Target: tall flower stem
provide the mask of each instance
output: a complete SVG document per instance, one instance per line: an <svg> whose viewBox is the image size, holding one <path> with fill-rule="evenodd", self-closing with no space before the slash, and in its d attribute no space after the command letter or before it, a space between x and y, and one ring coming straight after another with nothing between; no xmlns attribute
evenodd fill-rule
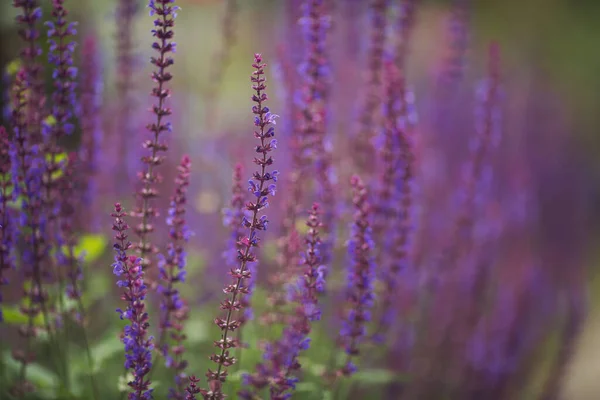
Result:
<svg viewBox="0 0 600 400"><path fill-rule="evenodd" d="M156 347L161 355L165 358L166 366L174 371L175 375L176 388L171 393L175 399L183 399L185 375L184 371L188 361L183 360L185 334L183 324L188 317L189 311L187 304L181 296L176 284L185 282L187 259L184 246L191 234L186 224L185 216L187 199L187 191L190 181L191 162L189 156L184 155L178 168L175 193L172 197L166 224L170 227L170 242L165 256L162 256L158 264L160 283L157 289L162 296L160 303L160 334ZM155 368L156 362L148 375L150 381ZM167 339L171 337L171 344Z"/></svg>
<svg viewBox="0 0 600 400"><path fill-rule="evenodd" d="M256 69L251 76L252 88L256 93L251 97L255 105L251 108L255 116L254 125L259 129L253 134L261 142L255 149L260 156L253 160L261 169L253 174L254 180L249 180L249 190L254 194L256 201L247 203L246 208L252 215L250 220L244 218L242 223L249 231L248 235L240 240L241 248L238 253L239 267L229 272L235 283L226 286L224 291L231 294L231 298L221 303L221 309L226 310L226 319L216 318L215 323L221 330L221 339L214 344L221 351L212 356L211 360L218 364L216 371L209 370L206 375L208 379L209 389L201 389L204 399L219 400L225 397L222 391L222 385L225 381L228 374L226 369L237 361L234 356L230 356L229 349L234 348L238 345L229 335L240 327L240 321L233 319L233 313L241 311L243 307L239 297L249 294L250 289L244 284L246 280L251 279L252 275L248 268L248 264L256 262L257 258L251 249L259 247L259 240L257 232L266 230L268 221L265 215L259 217L259 212L268 206L268 195L275 195L275 184L265 185L270 181L276 181L277 171L267 172L267 167L273 165L273 159L269 154L276 146L276 139L271 139L274 135L274 129L271 125L275 123L275 116L263 103L269 98L265 92L266 86L265 65L260 54L255 54L252 66Z"/></svg>
<svg viewBox="0 0 600 400"><path fill-rule="evenodd" d="M116 285L124 289L121 298L128 304L125 310L117 309L121 319L126 319L130 321L130 325L125 326L122 340L125 346L125 368L132 371L134 379L127 384L132 388L127 399L131 400L152 400L152 389L150 389L150 381L147 376L152 366L152 337L147 337L148 323L149 318L145 308L145 300L147 289L143 279L144 273L140 259L134 256L128 256L127 252L131 247L127 234L128 226L125 220L126 214L121 205L117 203L111 216L115 219L112 230L116 232L114 247L116 254L112 273L121 278Z"/></svg>
<svg viewBox="0 0 600 400"><path fill-rule="evenodd" d="M20 201L23 225L27 226L31 232L23 234L26 244L26 248L22 254L21 265L25 280L31 286L24 288L25 297L31 303L22 307L22 311L27 317L27 325L20 330L21 335L26 338L25 353L14 352L15 357L21 364L18 382L14 389L22 394L22 389L29 390L31 385L25 381L27 366L32 357L30 353L33 338L36 334L35 319L41 312L43 317L44 325L51 343L56 343L51 327L49 312L47 305L48 296L44 283L45 272L43 268L48 257L48 246L46 240L46 220L41 212L43 201L41 197L43 166L39 154L39 148L31 143L26 118L26 113L28 105L26 92L29 88L26 71L21 69L17 74L13 90L14 96L14 106L12 114L12 120L14 137L11 152L13 171L13 197L15 201Z"/></svg>
<svg viewBox="0 0 600 400"><path fill-rule="evenodd" d="M0 125L0 306L2 302L2 286L8 285L8 280L5 275L9 270L14 269L14 257L13 250L16 224L15 226L14 216L11 212L8 205L11 200L13 185L10 175L11 160L10 159L10 143L8 133L4 127ZM0 309L0 322L3 322L3 315Z"/></svg>
<svg viewBox="0 0 600 400"><path fill-rule="evenodd" d="M152 72L152 79L157 85L151 92L152 96L157 98L157 103L151 108L156 118L155 122L148 124L147 129L153 135L151 140L146 140L142 146L150 151L150 155L143 157L142 161L145 165L145 170L140 174L142 189L137 193L140 203L136 211L137 217L141 218L141 223L134 229L140 240L137 246L137 251L142 259L142 266L146 269L151 263L150 257L156 250L149 240L149 236L154 230L152 219L158 216L158 211L152 207L152 200L158 196L158 192L155 186L161 179L154 169L163 162L164 157L158 154L167 151L168 147L166 143L160 141L162 133L171 131L171 124L163 120L173 112L165 104L166 100L170 95L170 91L164 85L171 80L172 76L168 69L174 62L170 54L175 52L176 46L172 40L174 36L174 21L179 7L171 5L175 0L149 0L150 15L158 15L154 22L155 28L151 31L156 40L151 47L158 52L158 57L151 57L150 62L159 70Z"/></svg>
<svg viewBox="0 0 600 400"><path fill-rule="evenodd" d="M137 106L134 94L136 87L135 79L137 63L136 53L135 26L140 5L138 0L118 0L115 12L116 33L115 37L116 51L116 75L117 107L115 115L113 129L109 130L111 147L117 156L114 163L116 172L130 171L127 164L132 155L127 153L131 138L137 138L139 135L137 130L135 114ZM119 193L127 189L131 181L128 173L128 179L122 179L118 181L123 183L116 188Z"/></svg>
<svg viewBox="0 0 600 400"><path fill-rule="evenodd" d="M75 114L76 102L75 93L77 69L73 65L73 54L76 43L70 39L76 35L76 23L67 21L68 11L64 5L65 0L52 0L52 19L44 24L48 27L47 33L50 45L48 55L48 62L53 65L54 89L52 95L51 115L54 122L43 124L43 151L45 159L44 174L42 182L45 190L42 197L48 225L48 232L53 232L52 243L56 248L59 255L65 240L60 229L61 221L60 209L61 205L61 195L60 184L66 179L64 175L67 167L67 160L60 160L59 155L64 151L58 142L74 131L73 119ZM60 318L64 318L66 314L66 307L63 294L65 290L66 277L64 271L68 266L61 263L60 256L55 258L49 256L48 263L58 281L59 292L58 303ZM68 346L62 352L58 341L56 350L62 359L65 379L69 377L67 357ZM65 325L64 332L66 344L70 339L70 332L69 325Z"/></svg>
<svg viewBox="0 0 600 400"><path fill-rule="evenodd" d="M360 345L365 337L367 323L371 318L370 310L373 306L374 294L373 290L374 268L372 254L373 246L370 223L371 206L368 200L368 192L366 186L359 177L355 175L351 179L353 194L352 202L355 210L351 231L352 235L348 245L348 251L351 261L351 265L348 271L347 284L347 306L346 317L339 335L340 342L346 353L344 364L336 373L337 376L349 376L355 373L357 369L353 361L360 353Z"/></svg>

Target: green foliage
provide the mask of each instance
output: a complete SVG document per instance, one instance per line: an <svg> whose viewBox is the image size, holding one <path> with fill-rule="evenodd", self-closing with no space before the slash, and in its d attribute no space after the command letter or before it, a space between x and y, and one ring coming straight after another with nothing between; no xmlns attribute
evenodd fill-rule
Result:
<svg viewBox="0 0 600 400"><path fill-rule="evenodd" d="M56 399L60 391L59 384L60 380L57 374L51 370L37 363L32 363L28 365L26 372L26 378L34 384L37 389L36 394L39 399ZM19 374L21 364L14 360L9 352L5 352L3 355L3 363L9 377L13 382ZM0 395L2 395L3 391L0 391ZM6 388L1 388L0 390L4 390Z"/></svg>
<svg viewBox="0 0 600 400"><path fill-rule="evenodd" d="M7 64L5 68L6 73L10 76L15 76L21 67L22 63L20 59L18 58L17 58L8 63Z"/></svg>
<svg viewBox="0 0 600 400"><path fill-rule="evenodd" d="M79 241L74 250L76 257L83 257L84 262L88 264L93 263L99 259L102 255L107 247L107 240L106 236L98 234L87 234L80 237Z"/></svg>
<svg viewBox="0 0 600 400"><path fill-rule="evenodd" d="M27 324L29 320L28 316L24 315L21 311L19 305L12 305L2 304L0 307L2 311L4 318L4 323L12 325L23 325ZM34 325L37 327L43 327L44 323L42 314L38 314L33 320Z"/></svg>

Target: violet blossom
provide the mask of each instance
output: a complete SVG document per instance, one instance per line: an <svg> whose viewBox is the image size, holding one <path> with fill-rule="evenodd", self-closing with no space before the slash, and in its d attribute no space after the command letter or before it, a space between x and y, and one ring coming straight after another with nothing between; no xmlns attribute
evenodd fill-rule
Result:
<svg viewBox="0 0 600 400"><path fill-rule="evenodd" d="M230 207L223 210L223 222L224 226L230 229L230 238L227 243L227 248L223 255L225 261L228 268L235 269L238 263L238 256L239 252L242 248L240 241L244 235L244 228L241 222L246 215L245 210L245 191L243 187L242 180L243 168L241 164L237 164L234 169L233 178L232 195L230 203ZM253 315L250 305L250 299L251 293L239 300L244 306L244 316L239 319L242 326L247 320L252 319ZM249 270L254 274L253 263L248 263ZM250 280L248 284L249 289L252 289L253 282Z"/></svg>
<svg viewBox="0 0 600 400"><path fill-rule="evenodd" d="M370 23L369 30L369 47L367 51L368 62L367 69L367 79L359 123L359 129L353 141L353 153L355 153L355 164L360 172L373 172L375 153L374 142L378 129L379 116L378 112L382 99L382 84L383 60L386 38L386 29L387 21L386 14L388 7L389 0L371 0L369 6L369 19Z"/></svg>
<svg viewBox="0 0 600 400"><path fill-rule="evenodd" d="M45 116L43 110L45 109L44 80L42 75L43 69L39 59L42 54L42 49L39 43L40 33L38 25L42 17L42 10L38 0L13 0L13 7L21 9L21 13L16 18L19 28L18 33L25 45L21 50L20 54L23 61L23 67L30 93L25 114L31 143L36 144L42 141L42 120Z"/></svg>
<svg viewBox="0 0 600 400"><path fill-rule="evenodd" d="M151 264L150 256L157 251L156 246L150 242L149 237L154 230L152 220L158 216L158 211L153 206L153 200L159 195L155 184L161 180L161 176L156 172L156 168L165 160L162 154L168 150L168 144L162 141L162 134L173 131L171 123L165 120L173 113L166 105L166 100L170 97L171 91L165 85L172 80L172 74L167 70L175 63L171 55L176 49L176 44L173 40L174 34L173 28L179 7L174 5L175 0L149 0L150 16L156 15L152 34L156 41L152 43L152 48L157 52L157 56L152 56L149 62L157 68L152 74L152 79L156 85L152 90L151 95L156 98L156 102L152 107L152 111L155 116L155 121L147 125L147 129L151 134L151 139L146 140L143 144L150 154L141 158L145 166L139 176L143 187L137 192L138 204L134 215L141 219L141 223L135 227L135 231L139 238L136 248L144 268Z"/></svg>
<svg viewBox="0 0 600 400"><path fill-rule="evenodd" d="M26 368L33 358L33 354L29 353L30 344L38 332L33 321L41 313L44 318L45 329L51 334L49 311L47 303L48 293L45 287L50 272L46 268L49 252L46 215L42 213L43 205L42 193L44 164L38 145L30 143L34 138L30 136L27 113L29 105L26 92L29 88L26 70L22 69L17 72L13 89L12 127L14 136L10 149L10 154L12 167L11 172L13 183L13 199L21 207L20 220L14 226L14 232L24 243L20 266L24 281L24 296L29 303L20 308L27 319L27 324L18 331L26 340L26 349L13 351L13 357L22 365L18 380L11 390L16 393L21 393L32 389L32 384L26 380ZM19 229L20 226L27 226L27 230Z"/></svg>
<svg viewBox="0 0 600 400"><path fill-rule="evenodd" d="M15 241L14 213L11 212L8 204L11 200L13 185L10 175L11 164L10 155L10 145L8 133L4 127L0 125L0 305L2 302L2 286L8 285L9 282L5 274L15 266L14 252L13 248ZM0 322L3 322L3 315L0 307Z"/></svg>
<svg viewBox="0 0 600 400"><path fill-rule="evenodd" d="M247 283L252 278L252 274L247 265L258 261L254 249L258 247L260 240L258 232L267 230L268 220L266 215L259 215L269 204L268 200L269 196L274 196L276 187L277 171L267 171L274 162L273 158L269 155L276 147L275 131L274 127L276 115L272 113L264 104L269 98L265 92L266 86L265 67L260 54L255 54L253 66L254 70L251 76L252 88L255 92L252 96L255 132L253 136L261 142L254 148L257 155L253 161L259 166L259 170L253 173L252 177L249 181L249 190L256 200L246 203L246 209L252 216L242 218L241 224L248 230L248 234L239 240L241 248L238 252L239 266L229 272L234 281L224 288L224 292L232 296L221 303L221 309L227 312L225 318L215 318L215 324L221 329L221 339L213 344L221 350L211 356L211 360L218 365L216 371L209 369L206 375L208 379L209 388L200 390L204 399L219 400L224 398L222 387L228 375L227 368L236 363L236 358L230 354L230 349L240 345L229 335L240 327L240 320L234 318L234 312L239 313L243 306L240 299L251 293Z"/></svg>
<svg viewBox="0 0 600 400"><path fill-rule="evenodd" d="M161 294L160 308L161 312L159 327L161 331L158 343L158 347L165 359L166 366L175 372L176 389L171 389L170 397L176 399L183 399L183 387L187 362L183 357L185 349L183 343L186 337L183 331L185 321L188 317L189 311L186 302L181 297L177 284L185 282L187 257L184 246L192 234L186 224L185 216L187 201L187 192L190 181L189 177L191 168L191 162L188 155L184 155L178 168L179 172L175 180L176 186L175 194L171 200L171 204L168 211L167 224L170 228L169 233L170 241L168 245L166 255L161 257L158 264L160 282L156 290Z"/></svg>
<svg viewBox="0 0 600 400"><path fill-rule="evenodd" d="M340 343L347 354L343 367L337 372L345 376L352 375L357 369L353 361L360 353L360 344L364 340L366 332L366 324L371 318L371 310L374 300L373 282L374 278L374 265L372 257L373 245L371 237L370 219L371 207L367 199L368 193L364 184L360 178L356 175L351 178L351 183L353 191L353 203L355 212L351 229L352 236L348 244L348 252L350 256L351 264L348 269L346 300L347 304L346 316L340 331Z"/></svg>
<svg viewBox="0 0 600 400"><path fill-rule="evenodd" d="M103 88L98 44L95 36L91 35L84 39L82 48L81 95L80 99L81 105L80 111L81 131L81 147L78 154L82 170L78 175L83 204L92 210L91 215L92 221L89 225L93 231L98 229L97 213L95 209L96 198L99 193L98 186L99 173L103 158L99 150L102 146L103 133L100 118Z"/></svg>
<svg viewBox="0 0 600 400"><path fill-rule="evenodd" d="M125 368L132 371L133 380L127 383L131 387L131 391L128 395L128 400L148 400L153 398L149 380L147 376L152 366L153 337L148 337L149 318L145 308L145 299L147 292L147 288L144 282L144 273L140 257L126 255L132 244L128 240L127 230L129 228L124 218L127 215L120 204L116 203L112 215L114 221L112 229L116 232L114 247L116 253L113 268L113 273L120 278L117 282L117 286L124 289L121 299L127 303L126 309L117 309L121 319L129 320L130 324L125 326L122 340L125 346Z"/></svg>

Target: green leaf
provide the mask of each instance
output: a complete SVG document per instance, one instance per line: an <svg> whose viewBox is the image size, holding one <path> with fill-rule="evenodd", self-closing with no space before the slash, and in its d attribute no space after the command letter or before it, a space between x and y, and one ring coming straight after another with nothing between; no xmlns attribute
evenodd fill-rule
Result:
<svg viewBox="0 0 600 400"><path fill-rule="evenodd" d="M25 199L25 197L21 195L19 195L16 200L17 201L12 201L12 200L7 203L8 207L15 210L20 210L22 207L23 202Z"/></svg>
<svg viewBox="0 0 600 400"><path fill-rule="evenodd" d="M46 161L51 162L58 164L62 162L68 162L68 154L65 152L55 154L45 154ZM51 179L55 180L61 177L64 173L63 169L59 169L51 174ZM50 115L45 119L45 123L49 126L53 126L56 122L55 116Z"/></svg>
<svg viewBox="0 0 600 400"><path fill-rule="evenodd" d="M399 373L384 369L368 369L366 370L360 370L353 375L352 379L362 384L377 385L381 385L391 383L406 382L410 381L408 375Z"/></svg>
<svg viewBox="0 0 600 400"><path fill-rule="evenodd" d="M196 343L206 341L209 337L208 324L202 319L194 318L187 321L185 325L185 334L189 343Z"/></svg>
<svg viewBox="0 0 600 400"><path fill-rule="evenodd" d="M81 236L79 241L74 250L77 257L83 256L84 262L88 263L92 263L98 259L103 253L107 245L107 241L105 236L100 234L89 234Z"/></svg>
<svg viewBox="0 0 600 400"><path fill-rule="evenodd" d="M322 374L326 371L327 367L325 365L313 363L310 358L300 356L302 357L298 357L298 360L303 367L304 370L309 371L312 375L317 376L322 376Z"/></svg>
<svg viewBox="0 0 600 400"><path fill-rule="evenodd" d="M94 369L93 373L100 371L102 364L114 356L123 352L124 350L123 345L118 336L119 332L113 331L107 334L104 339L95 344L91 349L92 356L94 360Z"/></svg>
<svg viewBox="0 0 600 400"><path fill-rule="evenodd" d="M4 322L8 324L15 325L23 325L29 323L29 317L23 314L20 310L19 306L13 305L0 305L4 318ZM43 315L39 314L33 319L34 326L39 327L44 327L44 322Z"/></svg>
<svg viewBox="0 0 600 400"><path fill-rule="evenodd" d="M44 122L46 124L49 126L53 126L56 122L56 118L51 114L47 116ZM46 160L49 161L50 161L50 159L51 155L46 155ZM55 157L54 160L59 161L59 157ZM65 154L65 158L64 156L63 159L66 158L66 154L65 153L61 153L61 154Z"/></svg>
<svg viewBox="0 0 600 400"><path fill-rule="evenodd" d="M36 363L30 363L27 367L26 374L26 378L34 384L36 388L36 394L41 398L47 399L56 398L57 390L58 390L59 378L54 372ZM4 366L16 376L20 373L21 364L12 358L10 353L6 352L3 357Z"/></svg>
<svg viewBox="0 0 600 400"><path fill-rule="evenodd" d="M232 382L241 382L244 375L245 374L249 373L251 371L241 370L237 370L230 374L228 380L230 380Z"/></svg>
<svg viewBox="0 0 600 400"><path fill-rule="evenodd" d="M18 58L13 60L6 65L5 70L8 75L12 76L16 75L16 74L21 67L21 60Z"/></svg>
<svg viewBox="0 0 600 400"><path fill-rule="evenodd" d="M323 395L322 400L333 400L333 392L331 390L327 390L323 392Z"/></svg>
<svg viewBox="0 0 600 400"><path fill-rule="evenodd" d="M97 300L102 299L110 288L112 282L111 281L110 277L104 274L97 274L89 274L88 282L89 282L83 294L82 300L84 308L87 309L97 301Z"/></svg>
<svg viewBox="0 0 600 400"><path fill-rule="evenodd" d="M262 243L262 253L266 260L274 260L276 257L278 253L278 245L276 240L267 240Z"/></svg>
<svg viewBox="0 0 600 400"><path fill-rule="evenodd" d="M295 391L298 392L311 392L313 393L318 391L319 389L318 385L314 382L301 382L296 384L296 387Z"/></svg>
<svg viewBox="0 0 600 400"><path fill-rule="evenodd" d="M189 250L187 257L187 267L186 267L188 274L195 273L201 273L206 266L206 262L207 258L205 254L201 251L193 250Z"/></svg>
<svg viewBox="0 0 600 400"><path fill-rule="evenodd" d="M129 385L128 387L128 382L133 381L134 377L132 372L128 372L126 376L120 375L118 379L117 385L119 392L128 392L130 389Z"/></svg>

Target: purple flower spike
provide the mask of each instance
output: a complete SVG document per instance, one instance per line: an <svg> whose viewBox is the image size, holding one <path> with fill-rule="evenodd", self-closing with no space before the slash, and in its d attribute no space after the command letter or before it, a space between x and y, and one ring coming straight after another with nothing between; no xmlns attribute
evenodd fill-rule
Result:
<svg viewBox="0 0 600 400"><path fill-rule="evenodd" d="M381 296L381 307L374 339L378 342L385 340L388 332L394 321L394 311L398 308L397 297L400 281L407 282L410 271L408 267L411 233L411 212L413 204L414 189L415 159L413 141L406 123L407 115L407 107L405 83L400 71L391 64L386 66L388 77L386 92L386 116L384 128L385 145L381 153L384 164L378 196L376 218L373 227L376 243L381 243L377 253L376 263L381 271L380 279L383 284L383 292ZM409 283L402 287L412 287Z"/></svg>
<svg viewBox="0 0 600 400"><path fill-rule="evenodd" d="M240 248L238 252L238 266L229 272L234 281L224 288L224 292L232 296L221 303L221 309L226 312L226 318L215 318L215 324L221 329L221 339L215 342L215 346L220 350L210 358L218 365L216 371L209 369L207 375L209 388L200 390L204 399L220 400L226 397L222 391L222 386L228 375L227 368L236 363L236 358L231 355L230 349L240 346L237 340L231 338L231 334L240 327L240 320L234 318L234 313L239 313L243 307L241 300L251 292L247 282L252 279L252 273L248 266L257 262L255 251L259 244L258 232L266 230L268 221L265 215L259 215L268 205L268 198L274 191L269 188L275 180L276 174L267 170L275 162L269 154L273 149L269 143L275 132L273 127L275 115L263 104L269 99L265 92L266 86L265 67L260 54L255 54L253 66L254 70L251 77L252 88L255 92L252 97L255 130L253 136L261 142L255 148L256 155L253 162L260 168L253 175L250 185L254 194L255 200L247 202L245 209L251 216L240 221L247 229L248 234L239 241Z"/></svg>
<svg viewBox="0 0 600 400"><path fill-rule="evenodd" d="M237 164L234 169L233 178L232 196L229 208L223 210L224 217L223 220L224 226L230 229L231 235L227 245L227 249L223 255L228 268L233 269L237 268L239 251L242 249L240 241L243 238L245 230L241 222L246 217L245 208L245 192L242 181L243 168L241 164ZM240 319L241 326L254 315L250 307L250 301L251 293L240 299L245 314ZM249 279L248 286L251 291L253 286L253 281ZM253 272L253 265L249 265L250 272Z"/></svg>
<svg viewBox="0 0 600 400"><path fill-rule="evenodd" d="M81 105L80 114L82 134L81 145L78 156L80 160L82 170L78 175L82 198L82 202L87 208L92 210L91 215L92 220L89 226L93 231L97 230L99 224L95 208L98 189L98 175L102 161L102 154L98 151L102 146L103 133L100 119L102 96L102 75L100 69L100 60L96 36L89 36L84 39L82 49L82 68Z"/></svg>
<svg viewBox="0 0 600 400"><path fill-rule="evenodd" d="M48 215L50 224L50 230L56 232L54 240L61 246L64 240L54 223L60 212L59 196L60 190L60 180L55 178L59 172L65 173L66 163L58 158L64 150L59 143L66 136L70 135L74 129L74 117L79 113L77 109L78 105L75 94L77 69L73 65L73 54L75 46L75 42L71 40L75 35L75 23L67 23L68 10L64 7L64 0L52 0L52 21L47 22L49 42L49 50L48 59L50 64L54 66L53 73L54 90L52 96L51 116L53 117L53 122L44 122L42 129L43 138L42 149L45 159L43 185L45 190L42 197L45 205L45 211Z"/></svg>
<svg viewBox="0 0 600 400"><path fill-rule="evenodd" d="M186 395L185 400L196 400L196 394L200 393L200 389L197 385L198 382L200 382L200 379L193 375L189 377L189 384L187 388L186 389Z"/></svg>
<svg viewBox="0 0 600 400"><path fill-rule="evenodd" d="M141 63L140 57L137 53L137 43L135 32L135 28L141 5L138 0L118 0L115 9L115 24L116 32L115 43L116 47L115 72L116 100L114 118L112 128L108 132L111 152L114 156L112 163L114 172L122 175L123 171L128 171L128 179L121 179L117 189L119 193L124 190L129 190L130 179L135 176L140 167L139 162L141 155L141 149L131 147L138 146L140 132L137 128L139 120L137 116L138 102L134 93L138 87L137 72Z"/></svg>
<svg viewBox="0 0 600 400"><path fill-rule="evenodd" d="M45 285L50 272L46 267L50 250L48 242L48 220L43 212L43 201L42 197L44 162L38 145L32 143L33 138L28 123L27 111L29 107L27 92L31 87L28 83L26 70L22 69L17 73L13 89L13 104L12 117L13 139L10 150L12 168L11 173L13 185L13 200L18 203L22 211L18 223L18 227L25 226L27 230L19 228L14 231L24 243L21 268L25 284L23 294L28 303L21 308L27 319L27 323L19 332L29 344L37 334L37 330L33 321L38 315L43 314L45 328L48 332L52 332L47 302L49 297ZM26 366L33 358L33 354L18 350L13 353L13 357L22 364L21 372L18 380L12 389L14 393L20 394L32 388L31 383L25 380Z"/></svg>
<svg viewBox="0 0 600 400"><path fill-rule="evenodd" d="M129 320L130 324L125 326L122 338L125 348L125 368L132 371L134 379L127 384L132 388L127 399L132 400L147 400L152 399L152 389L149 388L150 382L147 377L152 365L152 337L147 337L149 324L144 302L147 291L143 278L144 274L142 266L141 259L135 256L128 256L127 252L131 247L127 234L128 226L124 219L127 215L119 203L115 203L114 213L110 215L115 219L112 229L116 232L114 247L116 254L112 272L121 279L116 284L125 291L120 298L128 304L125 310L119 309L115 310L120 314L120 318Z"/></svg>
<svg viewBox="0 0 600 400"><path fill-rule="evenodd" d="M370 310L373 304L374 296L373 288L374 268L372 258L373 244L371 238L370 218L371 208L367 199L368 193L366 188L361 179L356 175L351 178L351 185L353 190L354 220L351 228L352 236L349 242L348 249L351 261L348 276L347 300L348 308L343 326L340 332L340 341L347 354L345 364L337 374L347 376L352 374L357 370L352 360L360 354L359 347L365 336L366 324L371 318Z"/></svg>
<svg viewBox="0 0 600 400"><path fill-rule="evenodd" d="M158 292L162 295L160 304L161 314L159 327L161 331L158 348L165 358L167 367L172 369L175 373L176 389L171 391L171 398L183 400L184 385L186 377L184 371L188 363L183 359L185 334L183 333L184 323L188 318L189 312L186 302L181 297L176 284L185 281L187 259L184 247L190 236L190 232L186 225L185 216L187 200L187 192L190 181L189 177L191 168L191 162L188 155L184 155L178 168L179 173L176 179L176 194L172 197L167 219L167 224L170 228L169 236L171 240L168 246L166 255L158 263L160 282Z"/></svg>
<svg viewBox="0 0 600 400"><path fill-rule="evenodd" d="M38 143L42 141L41 122L46 115L42 112L45 108L43 69L39 59L42 54L42 50L39 43L40 33L38 25L42 17L42 10L38 0L13 0L13 7L21 9L21 13L16 18L19 28L18 33L25 45L20 53L23 63L24 72L29 88L29 96L26 112L26 123L31 143Z"/></svg>
<svg viewBox="0 0 600 400"><path fill-rule="evenodd" d="M135 216L141 219L141 223L134 229L140 240L135 247L142 260L142 264L145 270L151 263L150 256L158 250L149 240L149 236L154 230L152 220L158 216L158 211L152 206L153 200L159 195L155 185L162 179L155 169L163 163L164 156L160 155L168 150L168 145L161 141L162 134L171 131L171 124L165 120L173 113L166 105L166 101L172 92L165 85L172 80L172 76L168 69L175 63L171 55L174 51L174 28L176 13L179 7L173 5L174 0L150 0L148 6L151 10L150 14L157 16L151 32L156 41L151 45L158 55L151 57L150 61L156 68L151 76L156 85L152 90L151 95L157 99L151 110L155 117L155 121L147 125L147 129L152 135L151 139L146 140L142 146L151 153L141 159L145 166L140 175L142 187L137 194L139 202Z"/></svg>
<svg viewBox="0 0 600 400"><path fill-rule="evenodd" d="M323 209L323 235L322 256L325 263L329 262L334 244L334 223L336 219L336 202L332 154L329 147L327 135L327 127L329 120L329 110L327 106L330 90L331 75L330 64L327 53L328 41L331 24L330 5L325 0L307 0L303 3L304 15L300 22L304 31L306 50L305 61L301 66L301 74L304 81L304 87L300 102L304 119L301 123L302 129L303 152L308 164L313 164L317 185L317 198Z"/></svg>
<svg viewBox="0 0 600 400"><path fill-rule="evenodd" d="M382 70L386 36L387 12L388 0L372 0L369 5L370 17L370 41L368 51L368 75L359 124L359 130L353 142L355 157L355 163L361 172L373 173L374 161L376 153L373 143L377 133L378 121L378 111L382 98Z"/></svg>
<svg viewBox="0 0 600 400"><path fill-rule="evenodd" d="M10 155L10 147L8 133L4 127L0 126L0 305L2 301L2 286L7 285L8 281L5 276L6 271L14 268L14 257L13 253L15 224L13 219L14 217L9 208L8 203L11 199L11 193L13 185L10 175L11 164ZM0 309L0 323L4 320Z"/></svg>
<svg viewBox="0 0 600 400"><path fill-rule="evenodd" d="M72 133L74 128L73 121L77 105L75 94L77 69L73 64L73 54L76 44L72 39L76 34L75 27L77 23L67 21L68 12L64 5L65 0L52 0L52 21L45 22L48 28L49 48L48 60L54 67L52 75L54 83L54 92L52 96L52 104L51 113L55 120L54 124L50 127L46 127L53 139L57 140Z"/></svg>
<svg viewBox="0 0 600 400"><path fill-rule="evenodd" d="M83 272L80 259L75 255L75 248L77 241L77 237L74 226L76 203L74 180L75 171L80 167L80 161L77 157L76 153L70 153L67 165L64 172L64 179L60 179L58 187L61 193L60 202L61 204L59 216L60 228L57 236L62 245L61 250L57 255L57 260L60 266L65 268L67 281L66 294L69 298L77 301L79 310L75 320L82 320L83 307L80 301L82 293L81 282L83 279Z"/></svg>

